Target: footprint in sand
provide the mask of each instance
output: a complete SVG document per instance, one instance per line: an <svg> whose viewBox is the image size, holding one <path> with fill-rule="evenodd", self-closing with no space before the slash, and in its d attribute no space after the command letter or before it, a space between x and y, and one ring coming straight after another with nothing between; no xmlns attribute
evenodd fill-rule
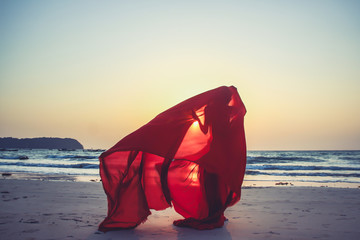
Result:
<svg viewBox="0 0 360 240"><path fill-rule="evenodd" d="M34 219L29 219L24 221L20 220L20 222L25 223L33 224L37 224L40 222L38 220Z"/></svg>
<svg viewBox="0 0 360 240"><path fill-rule="evenodd" d="M24 233L33 233L41 230L39 229L31 229L22 231Z"/></svg>

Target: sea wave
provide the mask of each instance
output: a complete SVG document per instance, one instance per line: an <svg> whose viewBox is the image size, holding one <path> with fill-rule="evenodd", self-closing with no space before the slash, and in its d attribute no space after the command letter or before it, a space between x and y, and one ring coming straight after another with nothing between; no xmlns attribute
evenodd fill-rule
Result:
<svg viewBox="0 0 360 240"><path fill-rule="evenodd" d="M18 166L31 167L50 168L78 168L95 169L99 168L99 165L98 164L88 163L70 164L45 164L37 163L19 162L0 162L0 166Z"/></svg>
<svg viewBox="0 0 360 240"><path fill-rule="evenodd" d="M81 155L49 155L45 156L45 158L54 159L65 159L63 160L68 159L98 159L98 156Z"/></svg>
<svg viewBox="0 0 360 240"><path fill-rule="evenodd" d="M354 161L360 161L360 156L346 156L345 157L341 157L339 158L343 160Z"/></svg>
<svg viewBox="0 0 360 240"><path fill-rule="evenodd" d="M333 177L350 177L359 178L360 176L360 174L356 173L342 173L316 172L268 172L252 170L247 170L246 173L248 175L262 175L281 176L310 176L314 177L318 176Z"/></svg>
<svg viewBox="0 0 360 240"><path fill-rule="evenodd" d="M29 157L25 155L13 155L11 156L0 156L0 159L11 160L27 160Z"/></svg>
<svg viewBox="0 0 360 240"><path fill-rule="evenodd" d="M269 156L270 157L260 156L249 156L247 157L248 163L254 164L257 163L284 163L297 161L298 162L320 162L324 162L325 160L317 158L309 157L283 157L279 156L275 157Z"/></svg>
<svg viewBox="0 0 360 240"><path fill-rule="evenodd" d="M341 171L360 171L360 167L349 167L329 166L311 166L291 165L256 165L248 164L246 169L257 170L276 170L293 171L300 170L317 171L322 170Z"/></svg>

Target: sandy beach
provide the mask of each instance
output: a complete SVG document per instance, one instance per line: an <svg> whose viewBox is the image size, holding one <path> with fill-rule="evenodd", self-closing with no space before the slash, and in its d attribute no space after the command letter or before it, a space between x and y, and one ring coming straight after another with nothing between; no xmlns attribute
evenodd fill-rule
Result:
<svg viewBox="0 0 360 240"><path fill-rule="evenodd" d="M106 198L100 182L87 182L24 180L2 179L0 183L1 200L0 215L0 233L3 239L92 239L96 240L125 239L256 239L348 239L359 239L360 235L359 223L360 219L360 189L352 188L298 187L283 186L269 187L247 187L243 189L241 202L226 210L225 214L228 219L223 228L207 231L178 228L172 225L173 220L181 218L172 208L162 211L153 211L147 222L132 230L111 231L105 234L97 231L97 227L106 215L107 208Z"/></svg>

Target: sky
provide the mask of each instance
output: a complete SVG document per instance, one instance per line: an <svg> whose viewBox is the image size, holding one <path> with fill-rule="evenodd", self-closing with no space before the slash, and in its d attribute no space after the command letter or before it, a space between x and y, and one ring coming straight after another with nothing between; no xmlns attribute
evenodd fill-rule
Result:
<svg viewBox="0 0 360 240"><path fill-rule="evenodd" d="M265 1L194 1L98 1L86 0L70 1L0 0L0 137L68 137L77 139L87 148L97 148L108 149L125 136L145 124L161 112L186 99L203 92L223 85L236 87L247 109L245 127L248 150L333 150L360 149L360 1L341 0Z"/></svg>

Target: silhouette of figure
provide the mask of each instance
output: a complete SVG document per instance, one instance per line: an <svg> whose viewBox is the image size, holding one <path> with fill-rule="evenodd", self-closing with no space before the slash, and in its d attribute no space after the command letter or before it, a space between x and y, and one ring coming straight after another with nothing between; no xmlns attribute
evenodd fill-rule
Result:
<svg viewBox="0 0 360 240"><path fill-rule="evenodd" d="M230 125L231 124L230 119L232 114L235 114L235 110L230 106L228 105L231 99L231 92L226 92L229 94L224 94L219 97L211 100L204 110L204 122L203 124L193 109L192 112L192 117L197 121L202 132L206 134L210 131L212 138L209 152L197 161L201 166L203 162L209 163L213 163L214 167L220 162L226 162L226 157L223 152L227 152L229 147L229 141L231 132ZM211 229L223 226L225 218L223 213L228 203L221 201L221 188L225 187L216 173L213 172L217 169L204 169L201 175L205 195L208 206L208 217L204 219L199 219L189 218L182 220L178 220L174 222L174 225L181 227L187 227L199 229Z"/></svg>

